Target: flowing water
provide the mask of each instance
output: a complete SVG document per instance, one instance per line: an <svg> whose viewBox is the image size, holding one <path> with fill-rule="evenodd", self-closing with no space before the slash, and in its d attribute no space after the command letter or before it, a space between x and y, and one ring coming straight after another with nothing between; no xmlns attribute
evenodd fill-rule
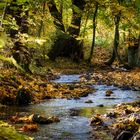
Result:
<svg viewBox="0 0 140 140"><path fill-rule="evenodd" d="M50 116L54 115L59 117L60 118L60 122L47 125L40 125L40 129L39 131L34 133L30 133L30 135L35 137L35 140L89 140L91 128L89 124L89 118L94 114L100 113L101 114L111 111L113 105L118 104L124 102L129 102L133 101L138 100L138 96L140 95L139 91L123 90L113 86L99 85L93 85L93 88L97 89L97 91L90 94L86 97L83 97L77 100L57 99L53 99L47 100L39 104L33 105L31 105L27 107L12 107L6 108L5 112L7 112L7 114L13 114L16 112L26 112L37 113L42 114L46 116ZM63 75L58 79L53 81L53 82L62 83L70 83L79 82L80 78L80 75ZM109 89L110 89L115 93L110 96L111 97L106 97L105 95L105 91ZM84 102L88 100L90 100L89 99L93 101L93 103L88 104ZM104 105L104 107L99 107L99 105Z"/></svg>

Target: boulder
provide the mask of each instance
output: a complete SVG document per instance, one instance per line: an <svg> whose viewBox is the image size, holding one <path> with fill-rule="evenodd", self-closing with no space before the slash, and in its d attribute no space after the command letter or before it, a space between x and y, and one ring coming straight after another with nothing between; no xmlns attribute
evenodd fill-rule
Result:
<svg viewBox="0 0 140 140"><path fill-rule="evenodd" d="M30 91L26 90L28 89L22 88L20 90L19 88L16 98L16 104L19 105L29 105L27 104L31 103L31 95Z"/></svg>
<svg viewBox="0 0 140 140"><path fill-rule="evenodd" d="M42 116L38 114L34 114L32 120L34 122L40 124L48 124L56 122L60 122L60 119L59 118L54 116L50 117L47 118L47 117Z"/></svg>

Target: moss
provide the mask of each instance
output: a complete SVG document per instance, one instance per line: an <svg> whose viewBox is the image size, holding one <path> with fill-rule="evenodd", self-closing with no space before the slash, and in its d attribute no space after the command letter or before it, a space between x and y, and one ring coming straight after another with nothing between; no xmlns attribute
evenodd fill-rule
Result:
<svg viewBox="0 0 140 140"><path fill-rule="evenodd" d="M33 138L27 136L19 133L15 130L15 128L10 125L9 124L2 121L0 121L0 140L33 140Z"/></svg>

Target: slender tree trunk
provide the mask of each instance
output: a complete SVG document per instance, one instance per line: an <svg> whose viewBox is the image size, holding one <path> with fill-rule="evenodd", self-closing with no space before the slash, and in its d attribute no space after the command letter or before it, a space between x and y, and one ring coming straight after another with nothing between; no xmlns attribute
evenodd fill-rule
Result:
<svg viewBox="0 0 140 140"><path fill-rule="evenodd" d="M45 13L46 2L43 2L42 15L42 19L41 19L38 33L38 37L41 37L41 33L43 29L43 20Z"/></svg>
<svg viewBox="0 0 140 140"><path fill-rule="evenodd" d="M139 33L138 44L138 53L137 66L139 66L140 68L140 35Z"/></svg>
<svg viewBox="0 0 140 140"><path fill-rule="evenodd" d="M50 3L49 10L51 14L54 18L54 23L58 29L59 29L64 32L65 32L65 30L62 20L62 14L58 11L54 2L52 1L54 0L51 0ZM62 10L61 9L61 11L62 11Z"/></svg>
<svg viewBox="0 0 140 140"><path fill-rule="evenodd" d="M122 64L122 61L118 53L119 39L119 25L121 14L119 11L119 15L118 13L115 17L115 29L114 42L114 46L111 58L110 59L107 63L108 65L112 65L112 64L115 60L115 58L117 58L120 64L121 62Z"/></svg>
<svg viewBox="0 0 140 140"><path fill-rule="evenodd" d="M81 44L83 51L84 49L84 42L86 34L86 30L88 21L90 14L90 13L89 9L85 15L86 17L83 27L84 25L82 33L79 35L82 37ZM85 59L84 53L83 52L83 57L86 61L88 58Z"/></svg>
<svg viewBox="0 0 140 140"><path fill-rule="evenodd" d="M3 21L5 18L7 5L7 1L6 4L4 8L3 7L3 12L1 17L0 26L1 28L3 25Z"/></svg>
<svg viewBox="0 0 140 140"><path fill-rule="evenodd" d="M74 27L69 27L68 32L75 37L78 37L80 33L80 29L82 16L82 12L80 13L78 13L73 10L72 25L74 25ZM73 0L73 5L77 6L81 11L84 11L85 5L85 3L86 5L85 0Z"/></svg>
<svg viewBox="0 0 140 140"><path fill-rule="evenodd" d="M91 49L90 54L88 61L90 64L93 56L93 53L95 45L96 29L96 19L98 10L98 6L99 7L97 2L96 2L94 15L93 16L93 37Z"/></svg>
<svg viewBox="0 0 140 140"><path fill-rule="evenodd" d="M89 11L88 11L85 22L84 27L83 33L82 37L84 38L86 34L86 30L89 17Z"/></svg>
<svg viewBox="0 0 140 140"><path fill-rule="evenodd" d="M85 0L73 0L73 5L77 6L81 11L81 13L78 13L74 11L74 8L73 10L72 25L75 25L73 26L77 28L69 27L68 31L70 34L71 35L74 37L77 43L77 49L81 49L82 50L78 52L80 53L78 54L74 52L73 53L75 58L73 58L77 61L79 61L79 60L84 58L83 47L83 42L81 41L76 40L76 38L80 35L80 31L82 18L82 11L84 11L85 5L86 4Z"/></svg>

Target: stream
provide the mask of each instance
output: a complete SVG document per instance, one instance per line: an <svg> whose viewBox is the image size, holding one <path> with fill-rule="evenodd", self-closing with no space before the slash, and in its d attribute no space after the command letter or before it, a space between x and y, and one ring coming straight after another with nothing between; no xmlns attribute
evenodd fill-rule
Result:
<svg viewBox="0 0 140 140"><path fill-rule="evenodd" d="M27 107L10 107L4 111L8 114L15 114L15 112L27 112L36 113L42 114L46 116L50 116L54 115L59 117L61 122L57 123L53 123L48 125L40 125L39 130L39 131L31 133L27 133L31 136L35 137L35 140L89 140L90 138L90 132L92 129L89 124L89 119L93 114L97 114L98 113L103 114L108 112L111 111L112 107L117 104L124 102L129 102L138 100L138 97L140 92L138 91L127 90L123 90L113 86L101 85L92 85L93 88L97 89L96 92L90 93L87 97L83 97L77 100L71 99L73 100L61 99L52 99L46 100L43 102L39 104L31 105ZM76 83L80 81L80 75L62 75L60 78L53 81L54 82L63 84L64 83L72 83L76 82ZM105 91L109 89L111 90L115 93L110 96L109 97L105 96ZM92 100L94 102L89 104L84 102L88 100ZM104 105L101 108L100 105Z"/></svg>

